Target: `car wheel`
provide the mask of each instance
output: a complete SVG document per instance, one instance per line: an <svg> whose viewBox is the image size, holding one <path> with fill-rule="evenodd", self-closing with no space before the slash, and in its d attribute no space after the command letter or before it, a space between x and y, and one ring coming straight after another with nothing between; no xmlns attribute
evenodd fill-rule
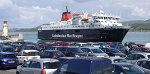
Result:
<svg viewBox="0 0 150 74"><path fill-rule="evenodd" d="M17 70L16 74L20 74Z"/></svg>

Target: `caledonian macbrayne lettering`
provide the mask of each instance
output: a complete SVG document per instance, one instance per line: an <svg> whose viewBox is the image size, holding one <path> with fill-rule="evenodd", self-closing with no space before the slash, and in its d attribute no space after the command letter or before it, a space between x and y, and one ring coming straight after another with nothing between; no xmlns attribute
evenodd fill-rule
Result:
<svg viewBox="0 0 150 74"><path fill-rule="evenodd" d="M52 34L52 37L59 37L68 38L72 37L77 38L82 38L83 36L83 35L71 34Z"/></svg>

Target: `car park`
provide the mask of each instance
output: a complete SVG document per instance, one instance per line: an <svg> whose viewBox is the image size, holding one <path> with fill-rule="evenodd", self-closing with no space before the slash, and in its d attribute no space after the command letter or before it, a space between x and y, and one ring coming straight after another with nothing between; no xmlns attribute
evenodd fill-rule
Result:
<svg viewBox="0 0 150 74"><path fill-rule="evenodd" d="M19 64L21 64L30 59L39 59L40 57L40 52L36 50L21 50L23 51L19 52L17 57L19 61Z"/></svg>
<svg viewBox="0 0 150 74"><path fill-rule="evenodd" d="M61 65L59 61L60 60L54 59L46 58L43 58L39 59L31 59L25 62L21 65L17 67L16 72L16 74L53 74L53 72L55 72L60 65Z"/></svg>
<svg viewBox="0 0 150 74"><path fill-rule="evenodd" d="M113 63L112 66L113 64L112 68L113 66L113 74L146 74L146 72L137 66L129 63Z"/></svg>
<svg viewBox="0 0 150 74"><path fill-rule="evenodd" d="M101 58L93 57L95 58L91 57L81 57L83 58L79 58L71 59L62 64L57 70L55 74L92 74L90 73L95 74L112 74L112 67L111 60L107 58Z"/></svg>
<svg viewBox="0 0 150 74"><path fill-rule="evenodd" d="M110 57L113 56L118 57L118 56L122 57L126 57L126 54L125 54L121 52L117 49L111 47L109 48L99 48L104 51L102 52L104 52L110 56Z"/></svg>
<svg viewBox="0 0 150 74"><path fill-rule="evenodd" d="M125 59L130 63L134 64L137 60L142 59L149 59L150 57L150 53L143 52L140 52L136 53L132 53L128 55Z"/></svg>
<svg viewBox="0 0 150 74"><path fill-rule="evenodd" d="M46 50L42 52L41 51L40 58L52 58L56 59L60 57L66 57L63 53L57 50Z"/></svg>
<svg viewBox="0 0 150 74"><path fill-rule="evenodd" d="M18 60L18 59L15 55L14 53L6 52L0 52L0 68L14 67L17 67L19 65Z"/></svg>
<svg viewBox="0 0 150 74"><path fill-rule="evenodd" d="M109 57L109 55L102 51L100 48L96 47L90 47L92 46L88 47L80 47L80 49L84 52L89 54L90 55L97 57Z"/></svg>

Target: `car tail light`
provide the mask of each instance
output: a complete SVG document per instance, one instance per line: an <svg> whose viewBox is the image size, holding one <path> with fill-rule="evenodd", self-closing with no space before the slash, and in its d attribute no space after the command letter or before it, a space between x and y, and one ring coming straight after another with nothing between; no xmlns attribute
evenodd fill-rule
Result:
<svg viewBox="0 0 150 74"><path fill-rule="evenodd" d="M26 53L26 56L29 56L29 53Z"/></svg>
<svg viewBox="0 0 150 74"><path fill-rule="evenodd" d="M26 60L28 60L29 53L26 53Z"/></svg>
<svg viewBox="0 0 150 74"><path fill-rule="evenodd" d="M46 72L43 68L41 71L41 74L46 74Z"/></svg>
<svg viewBox="0 0 150 74"><path fill-rule="evenodd" d="M38 56L40 56L40 53L38 51Z"/></svg>
<svg viewBox="0 0 150 74"><path fill-rule="evenodd" d="M53 56L54 59L59 58L57 56Z"/></svg>

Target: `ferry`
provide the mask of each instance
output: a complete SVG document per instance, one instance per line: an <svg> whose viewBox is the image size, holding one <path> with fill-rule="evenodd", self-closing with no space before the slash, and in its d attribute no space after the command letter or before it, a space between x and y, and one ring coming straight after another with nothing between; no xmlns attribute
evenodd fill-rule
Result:
<svg viewBox="0 0 150 74"><path fill-rule="evenodd" d="M61 21L57 22L50 22L49 24L45 24L41 25L39 29L38 30L38 39L43 40L52 40L57 41L74 42L122 42L123 40L130 28L130 26L123 26L122 23L119 22L120 18L119 16L107 14L104 13L103 9L100 9L100 11L92 14L90 14L83 12L78 14L76 13L71 14L68 10L66 5L66 11L62 13L62 16Z"/></svg>

